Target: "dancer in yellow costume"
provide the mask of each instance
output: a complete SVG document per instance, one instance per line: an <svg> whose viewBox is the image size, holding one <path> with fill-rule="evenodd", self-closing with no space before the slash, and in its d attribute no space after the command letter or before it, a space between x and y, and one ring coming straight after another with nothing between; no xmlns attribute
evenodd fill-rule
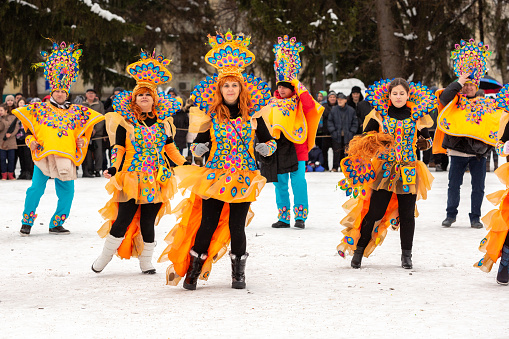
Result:
<svg viewBox="0 0 509 339"><path fill-rule="evenodd" d="M267 103L270 98L270 87L259 78L242 73L247 66L254 62L256 56L248 50L250 39L242 34L234 35L229 31L224 35L219 33L215 36L209 36L209 43L212 48L205 56L205 61L217 69L219 74L208 77L195 88L191 96L200 109L191 113L190 122L190 131L199 133L190 149L197 157L211 151L205 167L185 166L177 168L175 172L180 181L179 188L188 189L192 192L190 198L184 200L177 208L177 217L181 219L165 239L169 244L160 257L159 261L169 260L173 263L167 268L167 284L176 285L185 274L184 288L195 291L198 278L207 280L213 263L220 259L226 252L231 238L232 288L242 289L246 287L245 278L245 268L247 257L245 228L253 216L249 211L251 202L255 201L266 181L258 170L254 156L255 150L263 156L270 156L275 150L276 145L269 132L264 120L260 116L259 109ZM255 134L259 142L255 147Z"/></svg>
<svg viewBox="0 0 509 339"><path fill-rule="evenodd" d="M79 59L82 53L82 49L76 49L77 45L63 42L59 45L53 41L53 50L49 53L45 51L40 53L47 61L35 64L34 67L44 67L44 76L51 86L50 103L35 103L13 110L13 114L19 118L27 132L25 143L31 150L35 166L31 187L27 189L21 229L19 233L23 236L28 236L37 216L36 209L45 190L46 184L49 178L55 178L55 186L58 199L57 209L51 219L49 231L52 234L67 234L71 233L62 226L69 215L74 195L74 181L77 177L76 168L84 161L92 132L93 126L104 119L102 115L89 108L78 105L73 105L67 100L71 85L78 78L79 70Z"/></svg>
<svg viewBox="0 0 509 339"><path fill-rule="evenodd" d="M175 132L172 115L180 109L180 104L177 100L162 92L157 93L157 86L171 81L172 75L166 68L170 62L161 55L150 55L142 51L140 60L128 66L126 71L138 82L133 91L123 91L116 96L113 103L114 112L106 114L107 128L113 148L112 153L112 166L103 174L110 180L106 186L108 193L114 195L100 212L107 221L98 232L100 236L106 238L102 253L92 265L92 271L100 273L111 260L115 252L122 258L138 257L141 271L146 274L154 274L156 271L151 262L154 249L156 245L154 227L164 215L171 212L170 201L176 191L176 180L169 165L168 157L178 165L184 165L185 159L178 151L173 139Z"/></svg>
<svg viewBox="0 0 509 339"><path fill-rule="evenodd" d="M273 132L273 136L277 139L277 150L274 155L266 159L262 159L262 174L266 177L268 182L274 182L276 197L276 202L278 210L278 221L272 224L272 228L289 228L291 210L289 190L289 178L291 181L292 191L294 198L293 208L295 221L294 227L303 229L309 213L307 185L305 174L306 164L309 152L314 146L318 126L324 107L314 100L305 87L301 84L297 78L301 68L301 62L299 54L304 48L300 42L296 42L296 37L290 38L286 35L278 38L278 44L274 45L273 51L275 55L274 67L276 75L276 84L278 88L270 102L263 110L263 115L267 116Z"/></svg>
<svg viewBox="0 0 509 339"><path fill-rule="evenodd" d="M509 238L508 234L509 228L509 163L506 163L499 167L495 172L501 182L505 185L505 189L487 195L487 199L495 205L499 205L499 208L491 211L482 218L486 228L489 232L486 236L480 243L479 250L487 254L478 262L473 266L479 268L485 272L490 272L494 263L500 258L500 263L496 280L501 285L509 285ZM505 157L509 155L509 84L506 84L497 95L496 104L497 108L504 110L500 123L500 127L497 133L498 139L496 146L496 150L499 156Z"/></svg>
<svg viewBox="0 0 509 339"><path fill-rule="evenodd" d="M444 89L437 91L437 96L439 100L439 113L433 148L433 153L447 153L450 157L450 163L448 187L446 217L442 223L442 227L450 227L456 220L460 198L460 189L463 182L463 177L468 165L472 180L471 209L469 216L471 228L482 228L481 218L481 207L484 196L484 192L486 172L486 157L495 145L497 141L497 133L502 110L496 108L493 101L489 98L475 96L481 79L487 70L487 60L491 53L482 42L476 43L471 39L455 45L455 49L451 54L454 64L454 72L459 78Z"/></svg>
<svg viewBox="0 0 509 339"><path fill-rule="evenodd" d="M399 229L402 251L401 264L404 269L412 269L412 249L415 226L416 200L420 198L426 199L433 178L423 162L416 159L415 147L421 150L429 149L433 145L427 128L434 124L429 114L436 106L436 98L430 90L418 83L407 83L402 77L391 80L382 80L369 87L366 99L375 109L366 117L363 136L355 136L349 145L348 156L341 161L341 167L346 178L340 181L340 187L353 197L342 206L348 214L340 223L346 227L342 241L337 247L338 252L342 257L353 252L351 264L352 268L361 268L362 256L368 257L376 247L382 244L386 236L388 228Z"/></svg>

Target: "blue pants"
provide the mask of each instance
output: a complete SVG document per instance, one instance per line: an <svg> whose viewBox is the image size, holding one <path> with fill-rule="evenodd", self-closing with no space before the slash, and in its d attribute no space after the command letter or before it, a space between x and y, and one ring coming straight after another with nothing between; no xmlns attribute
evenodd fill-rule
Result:
<svg viewBox="0 0 509 339"><path fill-rule="evenodd" d="M481 216L481 207L484 195L485 180L486 174L486 158L469 157L451 156L449 175L447 209L447 217L455 219L458 213L457 207L458 208L460 201L460 188L463 182L463 177L468 164L470 172L472 188L471 197L471 213L469 213L470 221L472 222L479 221Z"/></svg>
<svg viewBox="0 0 509 339"><path fill-rule="evenodd" d="M36 217L36 210L41 198L44 193L49 177L43 174L41 170L35 165L32 180L32 185L27 189L24 209L23 214L22 224L33 226L34 221ZM51 219L50 228L62 226L69 215L74 195L74 180L64 181L55 178L55 187L58 200L57 208Z"/></svg>
<svg viewBox="0 0 509 339"><path fill-rule="evenodd" d="M295 220L306 220L308 213L308 204L307 183L305 177L306 161L298 161L298 170L293 172L277 175L278 182L274 182L276 195L276 200L278 211L278 219L289 224L290 218L290 200L288 183L290 178L294 199L294 212Z"/></svg>
<svg viewBox="0 0 509 339"><path fill-rule="evenodd" d="M0 150L0 172L3 173L13 173L15 168L15 151L16 150L13 149L9 150Z"/></svg>

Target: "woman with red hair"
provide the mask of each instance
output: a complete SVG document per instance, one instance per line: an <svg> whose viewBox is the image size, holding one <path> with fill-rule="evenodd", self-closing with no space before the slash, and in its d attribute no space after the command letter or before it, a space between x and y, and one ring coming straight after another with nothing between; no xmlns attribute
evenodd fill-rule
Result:
<svg viewBox="0 0 509 339"><path fill-rule="evenodd" d="M250 40L241 34L235 37L229 31L225 35L209 36L209 42L213 48L205 57L206 62L217 68L220 72L202 82L193 90L192 98L199 107L190 110L190 132L199 132L191 149L196 156L201 156L210 151L205 167L185 166L177 169L175 173L181 181L178 187L191 190L191 197L183 201L176 210L181 220L168 235L166 240L169 244L158 261L170 260L173 264L167 269L167 284L177 285L181 278L185 276L183 287L195 291L198 278L207 279L210 273L211 265L225 254L231 238L232 288L242 289L246 287L244 271L247 257L245 228L251 219L250 205L256 198L267 181L259 172L254 155L255 150L263 156L270 156L275 150L275 143L259 111L270 98L270 88L258 78L242 74L243 68L254 61L254 56L247 48ZM255 147L255 134L259 142Z"/></svg>
<svg viewBox="0 0 509 339"><path fill-rule="evenodd" d="M178 165L183 165L185 160L178 151L173 139L175 132L172 115L180 109L180 103L163 93L157 93L156 89L158 85L168 82L171 78L171 74L165 67L170 63L162 55L150 57L143 51L141 60L128 66L127 70L138 82L132 93L125 91L118 94L113 103L114 111L106 116L110 140L114 146L112 150L112 165L103 175L110 180L106 187L108 193L113 194L112 198L100 212L107 221L98 232L106 240L101 254L91 267L94 272L100 273L111 260L115 251L122 258L129 259L132 255L139 258L141 272L153 275L156 271L151 262L154 249L156 245L154 226L159 222L160 218L171 211L170 201L177 189L176 181L168 164L167 157Z"/></svg>

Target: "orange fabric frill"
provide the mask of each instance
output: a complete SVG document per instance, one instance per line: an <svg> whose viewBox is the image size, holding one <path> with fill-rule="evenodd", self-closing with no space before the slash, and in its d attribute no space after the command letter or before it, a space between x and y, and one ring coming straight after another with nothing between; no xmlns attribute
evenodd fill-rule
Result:
<svg viewBox="0 0 509 339"><path fill-rule="evenodd" d="M503 246L509 230L509 199L508 195L509 191L509 163L505 163L496 170L495 173L499 179L506 187L506 189L495 192L486 196L489 201L495 206L499 205L499 208L490 211L481 219L489 232L482 240L479 247L479 251L486 253L484 257L478 262L473 265L485 272L490 272L494 263L496 263L498 259L501 255Z"/></svg>
<svg viewBox="0 0 509 339"><path fill-rule="evenodd" d="M356 248L356 245L360 237L361 224L364 217L367 213L369 209L372 188L368 188L365 195L360 195L356 198L350 198L342 207L348 215L341 220L340 224L346 227L342 232L344 236L341 242L336 248L340 256L345 257L346 254L351 255ZM397 196L394 193L383 218L375 224L371 239L364 252L364 256L367 257L373 252L376 247L382 244L386 236L389 227L396 231L399 227L399 217ZM416 168L417 172L416 187L417 200L427 198L427 191L431 189L431 185L434 178L433 177L426 166L422 161L416 161ZM373 161L375 170L377 177L381 174L381 165L384 161ZM417 218L418 214L416 207L415 215Z"/></svg>
<svg viewBox="0 0 509 339"><path fill-rule="evenodd" d="M173 212L179 221L164 239L168 244L158 260L158 262L162 262L170 260L172 263L167 269L167 284L176 286L187 271L190 261L189 253L194 244L196 235L201 223L202 215L202 199L197 195L192 193L190 198L185 199L177 206ZM204 263L199 279L207 280L209 276L213 263L217 262L227 251L227 248L230 242L229 221L229 204L225 202L217 228L212 237L208 252L208 256ZM246 219L246 228L254 216L250 209Z"/></svg>
<svg viewBox="0 0 509 339"><path fill-rule="evenodd" d="M183 166L179 166L174 169L176 175L180 181L178 188L190 189L194 193L204 199L213 198L229 203L254 202L266 183L266 178L262 176L258 170L254 171L244 171L233 168L231 170L219 169L212 169L205 167L187 165Z"/></svg>
<svg viewBox="0 0 509 339"><path fill-rule="evenodd" d="M118 203L136 199L136 204L157 203L163 203L158 213L154 224L157 225L163 216L171 213L170 199L173 197L177 190L177 183L175 177L172 175L164 186L155 180L154 175L141 172L131 172L121 171L111 178L105 187L108 193L114 195L99 212L106 221L98 231L98 234L103 238L109 234L112 225L115 221L118 215ZM117 251L117 255L124 259L130 259L131 257L137 257L143 250L143 240L140 231L140 209L139 207L126 232L124 239Z"/></svg>

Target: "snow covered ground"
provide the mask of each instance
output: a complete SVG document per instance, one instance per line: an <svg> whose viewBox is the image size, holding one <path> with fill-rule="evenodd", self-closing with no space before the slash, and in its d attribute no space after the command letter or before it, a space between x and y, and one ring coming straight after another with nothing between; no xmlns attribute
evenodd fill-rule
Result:
<svg viewBox="0 0 509 339"><path fill-rule="evenodd" d="M29 237L19 237L20 219L28 181L0 181L0 256L3 261L0 277L0 338L52 337L119 338L148 337L152 338L215 337L340 337L358 338L367 336L393 338L468 338L488 335L492 338L508 338L509 326L505 313L509 300L509 287L498 286L495 281L497 265L489 275L471 266L483 256L476 248L487 231L470 228L468 217L470 202L470 175L466 175L458 221L448 230L440 226L445 216L447 172L433 173L436 179L427 201L420 201L414 245L413 271L400 268L399 234L390 231L382 246L356 270L350 268L350 260L339 257L335 249L341 238L339 221L345 214L340 207L347 197L334 187L342 175L337 173L307 173L311 213L304 229L273 229L269 226L276 221L275 195L272 183L266 186L257 202L252 206L256 216L247 230L249 258L247 268L247 290L231 290L229 259L225 257L215 265L207 282L200 281L196 292L164 285L167 263L155 264L158 274L149 276L140 273L137 260L122 261L115 257L101 274L92 273L90 266L102 249L103 241L95 232L103 223L97 211L108 200L104 178L77 179L73 209L65 226L73 232L67 236L48 235L48 222L57 204L53 182L49 180L47 191L40 204L35 225ZM158 256L165 246L163 239L176 222L172 215L163 219L156 230ZM493 173L487 173L486 193L503 188ZM485 199L483 215L493 207Z"/></svg>

